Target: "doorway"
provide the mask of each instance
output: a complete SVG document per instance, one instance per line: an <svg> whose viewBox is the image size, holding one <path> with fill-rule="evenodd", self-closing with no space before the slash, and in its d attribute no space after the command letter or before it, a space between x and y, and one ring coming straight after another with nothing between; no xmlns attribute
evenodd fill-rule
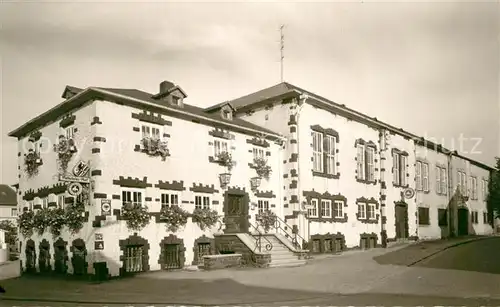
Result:
<svg viewBox="0 0 500 307"><path fill-rule="evenodd" d="M457 215L458 219L458 236L464 236L468 235L469 223L469 213L467 208L459 208L458 211Z"/></svg>
<svg viewBox="0 0 500 307"><path fill-rule="evenodd" d="M406 203L397 203L395 206L395 221L396 235L396 239L408 239L409 234L408 215L408 208Z"/></svg>
<svg viewBox="0 0 500 307"><path fill-rule="evenodd" d="M244 233L248 232L249 228L249 215L248 194L245 193L239 190L234 191L229 191L225 193L224 208L225 217L224 220L225 224L225 228L224 233Z"/></svg>

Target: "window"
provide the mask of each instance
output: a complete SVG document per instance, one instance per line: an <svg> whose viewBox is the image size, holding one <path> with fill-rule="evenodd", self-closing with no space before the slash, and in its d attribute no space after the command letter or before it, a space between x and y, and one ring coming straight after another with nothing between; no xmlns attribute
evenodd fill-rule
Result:
<svg viewBox="0 0 500 307"><path fill-rule="evenodd" d="M331 217L332 212L331 211L331 200L321 200L321 216L324 217Z"/></svg>
<svg viewBox="0 0 500 307"><path fill-rule="evenodd" d="M393 180L395 185L400 186L405 186L406 184L406 171L407 157L403 153L397 152L393 152Z"/></svg>
<svg viewBox="0 0 500 307"><path fill-rule="evenodd" d="M17 217L18 214L17 209L18 208L12 208L11 211L11 216L13 217Z"/></svg>
<svg viewBox="0 0 500 307"><path fill-rule="evenodd" d="M141 128L142 134L142 138L146 138L159 139L161 138L160 134L161 126L152 124L143 124Z"/></svg>
<svg viewBox="0 0 500 307"><path fill-rule="evenodd" d="M375 210L376 208L375 204L371 203L370 202L367 206L367 219L371 219L372 220L376 218Z"/></svg>
<svg viewBox="0 0 500 307"><path fill-rule="evenodd" d="M430 225L429 208L423 207L419 207L418 210L418 219L419 225Z"/></svg>
<svg viewBox="0 0 500 307"><path fill-rule="evenodd" d="M487 201L488 187L487 181L484 179L482 179L482 193L483 201Z"/></svg>
<svg viewBox="0 0 500 307"><path fill-rule="evenodd" d="M357 178L361 180L364 180L365 174L365 162L364 145L358 145L357 148L357 174L358 174Z"/></svg>
<svg viewBox="0 0 500 307"><path fill-rule="evenodd" d="M33 151L38 155L40 155L41 141L42 140L38 140L33 143Z"/></svg>
<svg viewBox="0 0 500 307"><path fill-rule="evenodd" d="M73 139L75 131L76 130L74 126L70 126L65 128L65 135L67 139Z"/></svg>
<svg viewBox="0 0 500 307"><path fill-rule="evenodd" d="M484 211L483 214L483 224L488 224L488 215L487 211Z"/></svg>
<svg viewBox="0 0 500 307"><path fill-rule="evenodd" d="M311 217L318 217L318 200L316 199L311 199L311 208L308 209L308 216Z"/></svg>
<svg viewBox="0 0 500 307"><path fill-rule="evenodd" d="M364 203L358 203L358 219L366 219L366 204Z"/></svg>
<svg viewBox="0 0 500 307"><path fill-rule="evenodd" d="M344 218L343 210L344 202L342 201L335 201L334 203L334 207L333 211L335 219L336 218Z"/></svg>
<svg viewBox="0 0 500 307"><path fill-rule="evenodd" d="M441 193L445 195L447 194L447 172L446 168L442 168L440 169L441 173Z"/></svg>
<svg viewBox="0 0 500 307"><path fill-rule="evenodd" d="M214 157L218 157L222 152L228 152L228 144L226 141L218 139L215 139L214 142Z"/></svg>
<svg viewBox="0 0 500 307"><path fill-rule="evenodd" d="M59 194L57 197L57 207L63 209L65 204L65 195L63 194Z"/></svg>
<svg viewBox="0 0 500 307"><path fill-rule="evenodd" d="M34 201L28 201L27 205L29 210L33 210L34 206Z"/></svg>
<svg viewBox="0 0 500 307"><path fill-rule="evenodd" d="M420 191L429 191L429 164L425 162L420 161L416 161L416 189ZM400 176L404 176L403 174Z"/></svg>
<svg viewBox="0 0 500 307"><path fill-rule="evenodd" d="M438 166L436 166L436 193L438 194L442 194L442 190L441 181L442 183L441 177L442 173L441 172L441 168Z"/></svg>
<svg viewBox="0 0 500 307"><path fill-rule="evenodd" d="M458 174L458 178L457 179L459 191L460 191L462 195L466 196L468 194L467 191L467 185L466 176L465 172L459 170L457 173Z"/></svg>
<svg viewBox="0 0 500 307"><path fill-rule="evenodd" d="M416 163L416 190L421 191L422 189L422 177L421 179L422 173L422 162L418 161Z"/></svg>
<svg viewBox="0 0 500 307"><path fill-rule="evenodd" d="M48 199L49 198L46 197L42 198L42 208L48 208Z"/></svg>
<svg viewBox="0 0 500 307"><path fill-rule="evenodd" d="M167 208L171 206L172 205L178 205L179 203L179 199L178 194L172 193L162 193L161 196L161 208Z"/></svg>
<svg viewBox="0 0 500 307"><path fill-rule="evenodd" d="M472 211L471 214L471 219L473 224L478 224L478 211Z"/></svg>
<svg viewBox="0 0 500 307"><path fill-rule="evenodd" d="M258 148L254 147L252 151L253 153L253 157L254 159L258 158L262 158L263 160L264 156L264 150L262 148Z"/></svg>
<svg viewBox="0 0 500 307"><path fill-rule="evenodd" d="M141 207L142 205L142 192L143 191L139 190L125 189L127 190L122 190L122 206L133 205L131 206L137 207Z"/></svg>
<svg viewBox="0 0 500 307"><path fill-rule="evenodd" d="M423 190L427 192L428 190L429 192L429 167L428 163L423 163L422 166L422 180Z"/></svg>
<svg viewBox="0 0 500 307"><path fill-rule="evenodd" d="M318 132L313 132L313 170L317 172L323 172L323 134Z"/></svg>
<svg viewBox="0 0 500 307"><path fill-rule="evenodd" d="M269 201L267 200L258 200L258 213L262 213L269 210Z"/></svg>
<svg viewBox="0 0 500 307"><path fill-rule="evenodd" d="M375 148L368 146L363 145L358 143L357 148L357 180L375 181Z"/></svg>
<svg viewBox="0 0 500 307"><path fill-rule="evenodd" d="M325 145L326 145L325 151L326 155L326 173L329 174L336 174L336 170L335 153L336 150L335 146L336 142L336 138L335 137L330 135L326 135L326 141Z"/></svg>
<svg viewBox="0 0 500 307"><path fill-rule="evenodd" d="M474 199L478 199L477 186L477 177L471 177L471 198Z"/></svg>
<svg viewBox="0 0 500 307"><path fill-rule="evenodd" d="M448 219L447 210L445 209L438 209L438 226L447 226L448 224Z"/></svg>
<svg viewBox="0 0 500 307"><path fill-rule="evenodd" d="M208 196L201 196L197 195L199 196L195 196L195 209L209 209L210 207L210 197Z"/></svg>

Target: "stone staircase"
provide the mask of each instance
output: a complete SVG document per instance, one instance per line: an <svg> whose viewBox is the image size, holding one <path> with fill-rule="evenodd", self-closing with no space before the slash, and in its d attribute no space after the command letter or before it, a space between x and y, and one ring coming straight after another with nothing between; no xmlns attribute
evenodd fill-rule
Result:
<svg viewBox="0 0 500 307"><path fill-rule="evenodd" d="M264 247L267 243L266 239L272 244L272 248L269 252L263 248L263 252L264 251L271 254L271 262L269 267L292 267L305 265L307 262L307 260L290 250L291 242L289 242L288 246L280 240L288 240L282 236L279 240L275 234L265 234L261 240ZM253 234L253 236L256 240L258 238L258 234Z"/></svg>

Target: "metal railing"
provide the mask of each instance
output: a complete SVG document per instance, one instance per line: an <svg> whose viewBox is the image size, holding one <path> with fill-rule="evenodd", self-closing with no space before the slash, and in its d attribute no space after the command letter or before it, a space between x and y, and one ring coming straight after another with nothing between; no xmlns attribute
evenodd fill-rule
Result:
<svg viewBox="0 0 500 307"><path fill-rule="evenodd" d="M274 216L274 221L271 225L263 223L257 218L257 227L262 227L267 234L269 232L270 228L274 228L275 232L284 235L292 244L297 250L303 250L307 241L297 233L293 231L293 228L284 221L284 220L277 216Z"/></svg>
<svg viewBox="0 0 500 307"><path fill-rule="evenodd" d="M257 232L257 235L254 235L255 241L255 245L254 252L258 249L259 252L262 252L262 247L263 241L264 239L265 249L267 251L271 251L273 247L273 245L265 235L256 227L251 223L248 224Z"/></svg>

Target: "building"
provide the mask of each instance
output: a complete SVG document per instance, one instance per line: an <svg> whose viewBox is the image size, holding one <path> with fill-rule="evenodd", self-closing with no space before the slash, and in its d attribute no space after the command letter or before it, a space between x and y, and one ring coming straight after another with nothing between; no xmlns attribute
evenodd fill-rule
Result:
<svg viewBox="0 0 500 307"><path fill-rule="evenodd" d="M272 245L280 245L290 259L301 254L301 244L314 252L334 252L348 248L367 248L385 244L389 241L439 237L450 234L463 234L462 209L473 218L465 221L468 232L491 233L491 226L476 220L477 214L485 213L486 203L472 197L446 216L446 227L440 221L440 209L446 209L458 182L454 170L464 170L471 183L488 178L490 167L461 156L407 132L286 83L204 109L187 104L185 91L165 80L156 95L137 90L91 87L84 89L67 86L63 94L63 102L10 133L19 140L19 208L26 218L22 225L31 225L37 232L21 234L23 266L25 270L53 270L82 274L103 271L115 276L129 272L178 268L199 263L203 255L221 252L239 252L254 256L246 261L280 263L273 251L261 252L262 225L255 215L267 209L278 215L279 223L272 225L279 234L264 239ZM208 227L200 227L193 216L201 209L214 210L220 218ZM438 170L448 180L446 191L433 189L431 173ZM166 212L188 220L176 229L168 228ZM54 212L72 212L67 227L54 231L62 222ZM29 219L29 212L35 213L45 218ZM190 214L176 212L180 207Z"/></svg>
<svg viewBox="0 0 500 307"><path fill-rule="evenodd" d="M17 206L17 198L16 193L14 189L8 185L4 184L0 184L0 220L7 220L11 221L15 223L17 219L17 215L18 211Z"/></svg>

